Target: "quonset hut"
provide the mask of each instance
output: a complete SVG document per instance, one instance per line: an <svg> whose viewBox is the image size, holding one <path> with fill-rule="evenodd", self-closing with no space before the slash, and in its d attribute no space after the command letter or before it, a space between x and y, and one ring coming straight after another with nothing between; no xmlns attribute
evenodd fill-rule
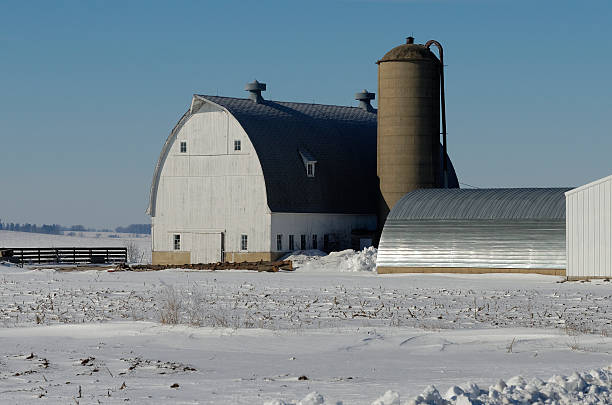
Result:
<svg viewBox="0 0 612 405"><path fill-rule="evenodd" d="M382 234L377 257L377 269L379 273L485 273L502 272L565 275L566 261L565 222L566 213L565 194L569 188L529 188L503 189L421 189L406 194L393 208L388 216Z"/></svg>
<svg viewBox="0 0 612 405"><path fill-rule="evenodd" d="M171 132L163 147L155 169L147 212L152 220L153 264L175 264L274 259L289 251L304 249L333 250L369 246L376 231L379 188L376 174L377 114L369 102L375 95L366 91L356 94L360 106L354 107L273 101L264 100L261 94L266 85L256 81L247 85L250 97L246 99L201 95L194 95L190 107ZM458 184L453 170L452 183ZM442 153L438 141L436 154Z"/></svg>

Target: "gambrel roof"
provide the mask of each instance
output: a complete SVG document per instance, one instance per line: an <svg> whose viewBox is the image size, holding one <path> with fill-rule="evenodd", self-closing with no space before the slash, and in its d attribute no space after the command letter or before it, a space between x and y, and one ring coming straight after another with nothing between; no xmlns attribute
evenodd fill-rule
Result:
<svg viewBox="0 0 612 405"><path fill-rule="evenodd" d="M204 95L195 95L191 110L195 113L197 104L208 102L217 105L230 113L243 128L254 146L264 174L269 209L273 212L359 214L375 215L377 211L378 185L376 172L377 120L376 110L372 111L357 107L272 101L267 100L257 103L250 99L245 99ZM307 177L303 158L305 152L316 162L315 177ZM156 174L151 190L151 198L148 213L154 215ZM451 187L458 187L456 175L449 161ZM181 120L183 122L191 116L189 111ZM180 121L173 132L180 130ZM156 171L162 170L159 161Z"/></svg>

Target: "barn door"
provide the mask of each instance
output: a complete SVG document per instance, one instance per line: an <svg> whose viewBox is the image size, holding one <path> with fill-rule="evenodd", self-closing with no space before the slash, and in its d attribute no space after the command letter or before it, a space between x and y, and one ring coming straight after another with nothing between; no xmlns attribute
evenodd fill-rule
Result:
<svg viewBox="0 0 612 405"><path fill-rule="evenodd" d="M213 263L222 261L222 233L194 233L192 241L191 260L192 264L203 263Z"/></svg>

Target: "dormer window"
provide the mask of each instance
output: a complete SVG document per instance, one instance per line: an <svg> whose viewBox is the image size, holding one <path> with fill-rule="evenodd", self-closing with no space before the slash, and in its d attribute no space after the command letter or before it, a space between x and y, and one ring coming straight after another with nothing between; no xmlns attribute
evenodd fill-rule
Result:
<svg viewBox="0 0 612 405"><path fill-rule="evenodd" d="M315 177L315 166L317 162L313 155L307 151L303 149L300 149L299 152L305 167L307 177Z"/></svg>
<svg viewBox="0 0 612 405"><path fill-rule="evenodd" d="M314 162L308 162L306 168L307 166L307 176L310 177L314 177Z"/></svg>

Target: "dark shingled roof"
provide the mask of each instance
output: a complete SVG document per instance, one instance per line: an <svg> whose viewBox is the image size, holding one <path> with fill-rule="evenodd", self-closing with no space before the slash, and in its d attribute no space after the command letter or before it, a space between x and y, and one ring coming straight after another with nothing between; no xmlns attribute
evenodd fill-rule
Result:
<svg viewBox="0 0 612 405"><path fill-rule="evenodd" d="M377 127L376 111L369 112L361 108L330 105L269 101L259 103L246 99L202 95L197 97L210 101L228 110L239 122L246 132L254 146L264 173L269 208L273 212L372 214L377 213L377 197L378 185L376 171ZM315 177L307 177L300 150L316 161ZM450 186L458 186L457 179L451 164Z"/></svg>
<svg viewBox="0 0 612 405"><path fill-rule="evenodd" d="M565 220L565 193L571 188L501 188L499 189L428 189L416 190L405 195L391 210L388 219L409 220L442 219L489 220L493 219L510 220L520 219L531 220Z"/></svg>

